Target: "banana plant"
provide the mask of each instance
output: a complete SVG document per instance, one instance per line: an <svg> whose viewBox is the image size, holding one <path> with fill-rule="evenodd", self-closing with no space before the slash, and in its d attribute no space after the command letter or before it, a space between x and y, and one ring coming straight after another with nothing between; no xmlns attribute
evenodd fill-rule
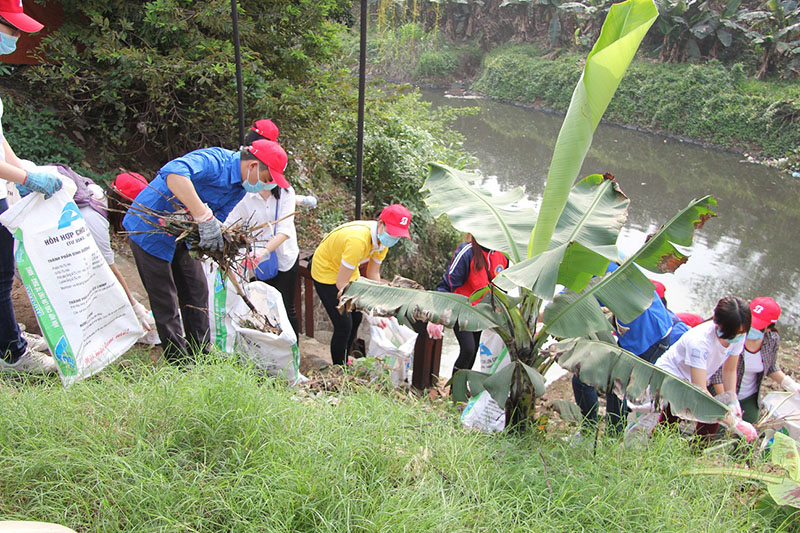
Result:
<svg viewBox="0 0 800 533"><path fill-rule="evenodd" d="M725 407L686 382L674 378L617 346L611 333L612 327L598 301L624 322L630 322L652 303L653 287L640 268L670 273L688 259L676 246L690 246L694 232L713 216L714 199L708 196L692 202L656 232L612 273L605 274L610 261L618 260L617 237L626 220L629 201L611 174L593 174L574 183L590 146L595 129L641 41L658 14L652 0L627 0L611 8L599 36L587 60L557 140L539 212L527 207L521 187L502 193L485 192L476 183L480 177L432 162L423 190L428 208L434 217L445 215L457 230L471 233L482 246L504 252L513 264L488 286L469 297L454 294L391 287L360 279L345 288L340 301L344 309L368 309L379 315L396 316L401 322L428 321L474 331L490 328L500 335L508 348L511 364L491 376L472 371L458 371L451 383L455 399L487 390L506 411L506 424L521 428L534 418L535 398L544 394L544 372L556 361L577 373L582 380L601 389L619 387L635 398L661 394L670 401L674 412L706 422L724 417ZM541 349L550 335L563 341L551 349Z"/></svg>

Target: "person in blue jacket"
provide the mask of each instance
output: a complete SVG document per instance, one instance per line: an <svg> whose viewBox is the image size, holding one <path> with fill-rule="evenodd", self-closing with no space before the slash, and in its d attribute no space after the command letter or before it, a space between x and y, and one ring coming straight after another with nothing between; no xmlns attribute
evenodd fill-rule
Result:
<svg viewBox="0 0 800 533"><path fill-rule="evenodd" d="M652 364L670 347L670 335L673 323L661 299L654 289L652 304L638 317L628 324L615 319L619 346ZM598 407L597 390L581 381L573 374L572 383L575 400L581 410L584 419L590 422L596 422ZM627 406L611 391L606 394L606 409L610 430L620 432L624 426L624 416L627 412ZM607 269L607 273L615 271L619 265L612 262Z"/></svg>
<svg viewBox="0 0 800 533"><path fill-rule="evenodd" d="M683 334L687 332L690 328L690 326L681 320L674 312L669 309L665 296L666 286L662 283L651 279L651 282L654 284L656 293L665 307L673 325L670 333L669 344L671 346L677 342Z"/></svg>
<svg viewBox="0 0 800 533"><path fill-rule="evenodd" d="M173 212L176 203L197 222L200 236L199 247L211 252L221 251L225 247L220 224L247 192L258 192L276 185L287 189L289 185L283 175L287 162L287 154L278 143L270 140L259 140L237 152L216 147L197 150L169 162L161 168L152 182L137 195L123 221L123 227L129 232L130 244L141 279L148 295L166 360L179 362L188 356L187 343L195 350L204 350L208 341L209 323L207 304L208 295L206 279L200 261L191 257L185 244L176 244L175 237L154 228L155 217L144 214L138 207L160 212Z"/></svg>

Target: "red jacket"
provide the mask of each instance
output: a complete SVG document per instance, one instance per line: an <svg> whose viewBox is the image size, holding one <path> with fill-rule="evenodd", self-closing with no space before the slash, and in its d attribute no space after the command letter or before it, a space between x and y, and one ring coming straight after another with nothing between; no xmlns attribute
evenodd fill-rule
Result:
<svg viewBox="0 0 800 533"><path fill-rule="evenodd" d="M474 292L487 286L491 279L508 267L508 260L502 252L481 250L488 267L489 272L488 277L486 269L476 270L473 263L473 256L471 246L467 243L463 243L456 251L446 272L436 290L444 292L451 292L469 297Z"/></svg>

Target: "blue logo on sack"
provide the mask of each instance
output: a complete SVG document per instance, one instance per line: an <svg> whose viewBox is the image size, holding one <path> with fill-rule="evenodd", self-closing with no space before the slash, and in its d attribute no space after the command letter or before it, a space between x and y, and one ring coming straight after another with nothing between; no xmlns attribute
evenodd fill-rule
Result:
<svg viewBox="0 0 800 533"><path fill-rule="evenodd" d="M57 361L61 362L63 366L70 368L73 372L76 371L76 366L74 358L67 352L67 342L64 336L62 336L56 345L54 352L54 356Z"/></svg>
<svg viewBox="0 0 800 533"><path fill-rule="evenodd" d="M68 202L62 211L62 213L58 223L58 229L61 229L70 226L73 221L83 218L77 206L74 202Z"/></svg>

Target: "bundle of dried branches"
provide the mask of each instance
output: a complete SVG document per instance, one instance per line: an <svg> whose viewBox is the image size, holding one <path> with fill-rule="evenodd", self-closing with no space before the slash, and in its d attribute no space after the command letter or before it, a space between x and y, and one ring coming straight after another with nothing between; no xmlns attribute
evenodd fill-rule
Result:
<svg viewBox="0 0 800 533"><path fill-rule="evenodd" d="M221 251L210 251L199 247L200 238L199 225L175 199L167 198L174 208L172 212L155 210L134 201L127 213L135 215L152 227L149 231L128 232L128 234L146 234L165 233L174 236L177 243L185 243L193 257L198 258L208 257L217 265L224 281L229 279L237 294L241 296L253 315L252 325L256 325L255 329L276 334L281 334L280 324L272 324L269 318L258 311L244 291L240 282L246 281L243 276L246 269L243 267L250 251L259 240L258 236L263 229L271 228L279 222L294 215L294 212L274 221L256 225L247 220L240 221L232 225L222 227L223 247Z"/></svg>

